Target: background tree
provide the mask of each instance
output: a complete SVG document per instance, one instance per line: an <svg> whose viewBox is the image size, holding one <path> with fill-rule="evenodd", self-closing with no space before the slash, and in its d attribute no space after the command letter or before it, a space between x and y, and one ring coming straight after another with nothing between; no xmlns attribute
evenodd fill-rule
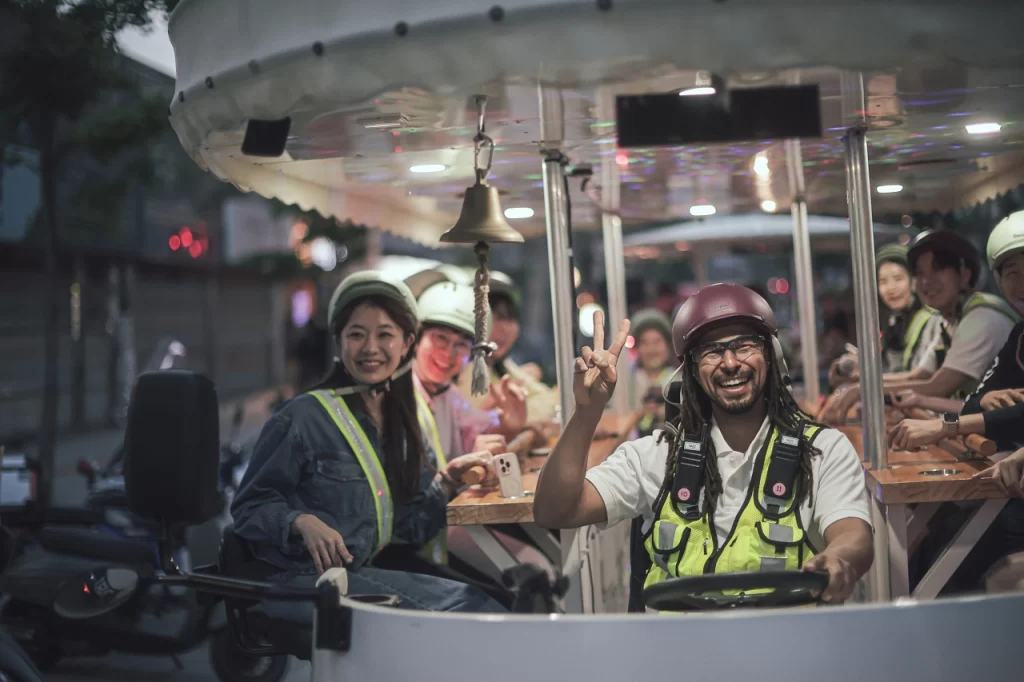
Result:
<svg viewBox="0 0 1024 682"><path fill-rule="evenodd" d="M116 35L127 26L148 27L153 12L172 10L176 2L164 0L0 0L0 136L0 153L20 137L39 153L40 205L39 222L45 234L45 267L49 281L45 319L45 364L39 448L38 509L46 509L50 500L58 422L59 284L57 261L61 245L59 184L66 161L76 154L92 154L99 162L115 157L125 145L137 144L166 124L166 102L158 110L155 104L117 107L116 114L89 120L89 109L107 94L116 92L130 99L137 85L119 66ZM104 191L116 195L122 188L111 182ZM161 110L164 121L160 124L154 112Z"/></svg>

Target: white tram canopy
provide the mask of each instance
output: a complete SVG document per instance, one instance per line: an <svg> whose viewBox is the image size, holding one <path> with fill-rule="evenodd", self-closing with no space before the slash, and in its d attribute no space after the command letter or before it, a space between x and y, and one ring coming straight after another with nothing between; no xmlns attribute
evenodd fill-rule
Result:
<svg viewBox="0 0 1024 682"><path fill-rule="evenodd" d="M841 135L853 116L868 115L872 178L903 191L877 196L875 211L954 208L976 191L997 192L1003 169L1020 165L1024 87L1024 3L993 0L939 2L828 0L740 2L622 0L594 1L509 0L498 5L465 0L438 2L323 0L183 0L170 19L169 32L175 50L177 85L169 116L183 146L199 165L242 189L433 245L456 220L465 188L473 182L474 93L488 95L487 132L497 144L491 177L518 230L528 235L543 232L543 196L539 150L543 142L554 143L578 166L590 164L595 180L586 194L572 187L574 228L598 226L601 164L616 163L622 188L618 211L626 226L688 217L691 206L710 204L721 214L788 210L790 199L781 140L618 150L614 106L601 105L601 93L684 93L712 74L729 90L795 82L819 85L823 135L802 145L807 199L812 213L846 214ZM264 141L284 151L260 156L242 151L249 122L284 122L264 134ZM538 82L556 90L559 120L540 121ZM851 102L843 74L862 73L866 102ZM968 132L985 123L989 134Z"/></svg>

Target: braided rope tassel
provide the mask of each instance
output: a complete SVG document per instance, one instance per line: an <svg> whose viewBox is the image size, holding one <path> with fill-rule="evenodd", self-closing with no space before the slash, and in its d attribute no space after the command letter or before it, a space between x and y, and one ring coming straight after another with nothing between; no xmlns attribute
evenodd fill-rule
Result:
<svg viewBox="0 0 1024 682"><path fill-rule="evenodd" d="M472 351L471 393L475 396L483 395L489 392L490 376L487 364L487 358L493 350L493 346L487 342L488 331L487 326L489 311L489 274L487 267L489 248L485 242L479 241L474 248L479 266L475 274L474 283L474 322L476 339Z"/></svg>

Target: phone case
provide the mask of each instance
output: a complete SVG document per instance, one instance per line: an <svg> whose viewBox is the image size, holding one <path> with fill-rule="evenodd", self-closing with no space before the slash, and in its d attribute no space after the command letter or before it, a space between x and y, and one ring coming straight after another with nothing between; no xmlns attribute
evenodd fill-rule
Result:
<svg viewBox="0 0 1024 682"><path fill-rule="evenodd" d="M524 497L525 493L522 482L521 472L517 456L511 453L494 456L494 463L497 474L502 497L509 498Z"/></svg>

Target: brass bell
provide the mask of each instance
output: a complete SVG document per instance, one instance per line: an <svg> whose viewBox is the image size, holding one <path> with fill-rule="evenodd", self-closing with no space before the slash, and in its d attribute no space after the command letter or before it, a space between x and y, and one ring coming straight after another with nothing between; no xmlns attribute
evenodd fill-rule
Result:
<svg viewBox="0 0 1024 682"><path fill-rule="evenodd" d="M500 243L521 243L525 240L522 235L509 225L504 216L500 203L498 189L488 185L484 179L479 179L474 186L467 188L460 216L455 225L440 237L441 242L459 244L474 244L479 242Z"/></svg>

